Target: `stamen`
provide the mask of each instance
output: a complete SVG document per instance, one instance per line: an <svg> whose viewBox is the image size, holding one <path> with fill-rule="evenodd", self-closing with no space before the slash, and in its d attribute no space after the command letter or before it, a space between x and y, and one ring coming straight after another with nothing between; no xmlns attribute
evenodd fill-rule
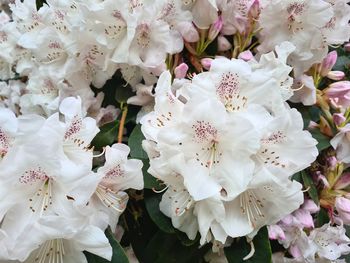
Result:
<svg viewBox="0 0 350 263"><path fill-rule="evenodd" d="M127 201L128 201L128 195L122 192L118 192L114 191L111 189L101 185L99 185L96 190L95 192L97 196L107 208L111 208L116 211L120 213L121 213L125 210Z"/></svg>

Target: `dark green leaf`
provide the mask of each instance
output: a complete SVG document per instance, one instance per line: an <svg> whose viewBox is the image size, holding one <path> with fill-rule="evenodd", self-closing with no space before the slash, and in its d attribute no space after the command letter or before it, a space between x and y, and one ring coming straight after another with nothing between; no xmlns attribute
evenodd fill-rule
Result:
<svg viewBox="0 0 350 263"><path fill-rule="evenodd" d="M307 192L308 194L315 203L318 204L319 202L318 193L315 185L310 175L304 171L301 171L300 173L304 183L304 187L307 188L309 188Z"/></svg>
<svg viewBox="0 0 350 263"><path fill-rule="evenodd" d="M327 223L329 223L330 220L327 212L324 208L321 208L317 215L316 223L316 227L320 227Z"/></svg>
<svg viewBox="0 0 350 263"><path fill-rule="evenodd" d="M148 213L155 224L163 231L167 233L175 233L175 230L172 225L170 218L169 218L162 213L159 208L159 204L161 199L161 194L156 194L145 199L145 203Z"/></svg>
<svg viewBox="0 0 350 263"><path fill-rule="evenodd" d="M115 98L120 103L126 103L126 102L128 99L129 98L135 95L135 94L130 87L127 87L122 86L118 87Z"/></svg>
<svg viewBox="0 0 350 263"><path fill-rule="evenodd" d="M129 261L123 249L119 243L114 237L113 232L109 229L107 229L105 233L107 237L108 238L113 250L112 259L113 260L109 261L105 259L90 253L86 252L85 253L88 263L129 263Z"/></svg>
<svg viewBox="0 0 350 263"><path fill-rule="evenodd" d="M265 228L260 229L257 235L254 237L253 242L255 249L255 253L251 258L244 261L243 258L249 254L251 250L251 246L247 243L245 238L241 238L237 241L234 241L231 246L224 249L227 259L229 263L268 263L272 262L271 249L270 243L269 241L267 227L263 227Z"/></svg>
<svg viewBox="0 0 350 263"><path fill-rule="evenodd" d="M144 137L141 130L141 125L137 124L130 135L128 142L129 148L130 146L131 151L130 153L131 157L139 159L147 159L148 157L146 153L143 149L142 146L142 142L144 139Z"/></svg>
<svg viewBox="0 0 350 263"><path fill-rule="evenodd" d="M97 148L99 149L105 146L113 144L116 140L118 135L119 122L117 119L116 121L109 123L106 124L100 128L100 132L96 135L91 144Z"/></svg>
<svg viewBox="0 0 350 263"><path fill-rule="evenodd" d="M189 239L187 235L184 233L180 231L176 230L176 234L177 238L181 241L182 245L187 246L191 246L198 242L200 238L199 234L197 234L196 238L193 240Z"/></svg>
<svg viewBox="0 0 350 263"><path fill-rule="evenodd" d="M199 250L199 245L195 244L191 246L182 246L180 241L177 238L175 234L167 234L161 231L158 231L149 243L146 249L146 253L145 262L148 263L192 263L198 261L198 259L202 257L205 252L207 252L209 247L206 246L200 249Z"/></svg>
<svg viewBox="0 0 350 263"><path fill-rule="evenodd" d="M350 60L349 56L338 56L337 62L336 63L332 70L348 71L346 70L349 68L350 64Z"/></svg>
<svg viewBox="0 0 350 263"><path fill-rule="evenodd" d="M315 138L317 140L318 144L317 143L317 148L319 151L319 152L325 149L326 149L331 146L330 143L330 139L326 136L322 134L319 130L312 130L311 133L314 139Z"/></svg>

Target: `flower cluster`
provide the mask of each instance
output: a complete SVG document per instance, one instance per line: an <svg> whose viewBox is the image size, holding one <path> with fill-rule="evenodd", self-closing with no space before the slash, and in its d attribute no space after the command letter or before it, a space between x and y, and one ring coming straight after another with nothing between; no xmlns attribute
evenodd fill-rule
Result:
<svg viewBox="0 0 350 263"><path fill-rule="evenodd" d="M147 140L143 144L150 158L150 173L165 183L166 191L160 204L161 211L171 218L174 226L187 233L188 237L194 239L198 230L201 235L201 244L215 240L225 244L227 237L254 236L261 227L276 222L299 207L303 200L302 186L298 183L289 180L290 176L310 165L317 156L316 142L309 133L303 130L303 122L300 114L286 105L285 89L280 86L280 79L287 79L290 68L286 66L269 68L264 64L267 58L263 56L259 62L248 63L239 59L229 60L223 57L213 60L209 71L194 76L192 81L176 80L172 86L170 73L162 73L156 88L155 110L141 120L143 131ZM273 58L276 65L281 64L287 59L283 54Z"/></svg>
<svg viewBox="0 0 350 263"><path fill-rule="evenodd" d="M94 262L94 254L107 260L128 255L130 262L191 262L190 254L200 256L202 261L215 263L249 259L255 262L269 261L268 256L275 262L341 262L350 251L350 240L346 231L350 221L350 45L350 0L0 0L0 262ZM173 259L164 258L166 248L160 243L175 245L176 252ZM262 256L260 244L269 242L276 253ZM123 254L118 242L128 249ZM238 254L250 248L251 253Z"/></svg>
<svg viewBox="0 0 350 263"><path fill-rule="evenodd" d="M81 252L85 250L110 260L112 256L112 249L104 233L108 225L115 230L120 213L124 211L129 196L123 190L131 188L138 189L143 189L142 164L141 160L127 160L130 149L125 144L115 144L111 147L106 147L105 154L105 164L96 170L92 172L93 151L89 147L90 142L99 131L95 120L89 117L85 117L81 109L81 100L69 96L60 103L60 113L55 113L46 119L38 115L23 115L17 118L9 109L0 109L0 184L1 194L0 215L1 223L0 260L8 259L32 262L83 262L84 256Z"/></svg>

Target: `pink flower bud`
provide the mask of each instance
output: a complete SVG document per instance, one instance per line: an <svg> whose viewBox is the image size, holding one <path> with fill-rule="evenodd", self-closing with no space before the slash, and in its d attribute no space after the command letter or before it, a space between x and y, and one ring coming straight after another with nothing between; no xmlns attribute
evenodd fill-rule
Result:
<svg viewBox="0 0 350 263"><path fill-rule="evenodd" d="M346 108L350 106L350 81L341 81L333 83L328 87L328 88L324 90L324 92L328 99L332 101L332 103L333 103L339 107L343 107Z"/></svg>
<svg viewBox="0 0 350 263"><path fill-rule="evenodd" d="M253 59L254 56L253 55L251 51L247 50L239 54L238 58L244 60L244 61L248 61L252 59Z"/></svg>
<svg viewBox="0 0 350 263"><path fill-rule="evenodd" d="M313 214L319 211L320 209L315 203L314 201L310 199L306 199L304 202L303 206L302 204L302 209L307 211L312 214Z"/></svg>
<svg viewBox="0 0 350 263"><path fill-rule="evenodd" d="M223 21L221 16L219 16L217 20L212 24L209 30L208 37L209 40L211 41L215 39L217 37L223 26Z"/></svg>
<svg viewBox="0 0 350 263"><path fill-rule="evenodd" d="M345 75L345 73L341 71L330 71L329 73L328 71L327 78L328 78L332 80L334 80L338 81L344 79Z"/></svg>
<svg viewBox="0 0 350 263"><path fill-rule="evenodd" d="M344 45L346 51L349 52L350 52L350 43L348 43Z"/></svg>
<svg viewBox="0 0 350 263"><path fill-rule="evenodd" d="M337 59L337 52L335 51L331 51L322 62L320 72L321 76L323 77L327 76L328 73L332 68L335 64Z"/></svg>
<svg viewBox="0 0 350 263"><path fill-rule="evenodd" d="M214 59L208 58L203 58L202 60L201 58L201 63L204 69L209 70L211 66L211 64L213 60Z"/></svg>
<svg viewBox="0 0 350 263"><path fill-rule="evenodd" d="M350 173L344 173L336 183L334 187L335 189L340 190L345 188L349 186L350 184Z"/></svg>
<svg viewBox="0 0 350 263"><path fill-rule="evenodd" d="M338 162L336 157L334 156L329 156L331 157L327 157L326 162L327 160L327 164L329 168L334 169L336 166Z"/></svg>
<svg viewBox="0 0 350 263"><path fill-rule="evenodd" d="M226 39L226 37L219 35L218 38L218 51L225 51L229 50L232 46L230 42Z"/></svg>
<svg viewBox="0 0 350 263"><path fill-rule="evenodd" d="M199 34L197 30L193 24L188 22L179 22L177 25L177 29L181 34L186 41L191 43L196 42L199 40Z"/></svg>
<svg viewBox="0 0 350 263"><path fill-rule="evenodd" d="M298 209L293 213L296 218L301 224L302 225L307 228L313 228L314 226L313 218L310 213L309 211L302 209Z"/></svg>
<svg viewBox="0 0 350 263"><path fill-rule="evenodd" d="M342 220L344 224L350 224L350 200L346 198L342 197L337 197L335 202L335 206L339 216Z"/></svg>
<svg viewBox="0 0 350 263"><path fill-rule="evenodd" d="M285 239L285 235L284 232L280 226L276 225L272 225L268 226L268 231L269 239L273 240L280 239L284 240Z"/></svg>
<svg viewBox="0 0 350 263"><path fill-rule="evenodd" d="M260 0L255 0L252 4L248 12L248 17L250 17L254 19L258 19L260 14Z"/></svg>
<svg viewBox="0 0 350 263"><path fill-rule="evenodd" d="M186 77L187 72L189 68L187 64L186 63L182 63L176 67L174 71L175 75L176 78L181 79Z"/></svg>
<svg viewBox="0 0 350 263"><path fill-rule="evenodd" d="M334 114L333 115L333 120L336 125L341 125L346 119L342 113L336 113Z"/></svg>

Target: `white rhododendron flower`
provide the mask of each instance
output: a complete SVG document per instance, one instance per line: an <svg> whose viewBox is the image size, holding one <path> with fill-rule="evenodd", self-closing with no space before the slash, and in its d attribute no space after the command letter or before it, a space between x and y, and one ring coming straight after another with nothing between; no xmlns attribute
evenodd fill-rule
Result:
<svg viewBox="0 0 350 263"><path fill-rule="evenodd" d="M162 198L161 210L172 219L174 226L187 233L190 238L194 238L197 227L201 235L201 244L213 239L224 243L228 237L236 237L248 235L253 237L260 227L277 221L297 208L304 201L300 183L289 181L290 176L308 166L317 156L316 142L309 133L303 130L303 124L299 113L285 105L280 84L268 75L262 73L262 68L255 70L244 60L230 60L223 58L213 60L209 71L195 76L191 82L183 81L181 86L176 80L172 87L169 72L162 73L155 92L155 110L144 117L141 121L144 134L147 140L143 145L151 159L149 173L163 181L168 188ZM198 223L187 224L196 218Z"/></svg>

